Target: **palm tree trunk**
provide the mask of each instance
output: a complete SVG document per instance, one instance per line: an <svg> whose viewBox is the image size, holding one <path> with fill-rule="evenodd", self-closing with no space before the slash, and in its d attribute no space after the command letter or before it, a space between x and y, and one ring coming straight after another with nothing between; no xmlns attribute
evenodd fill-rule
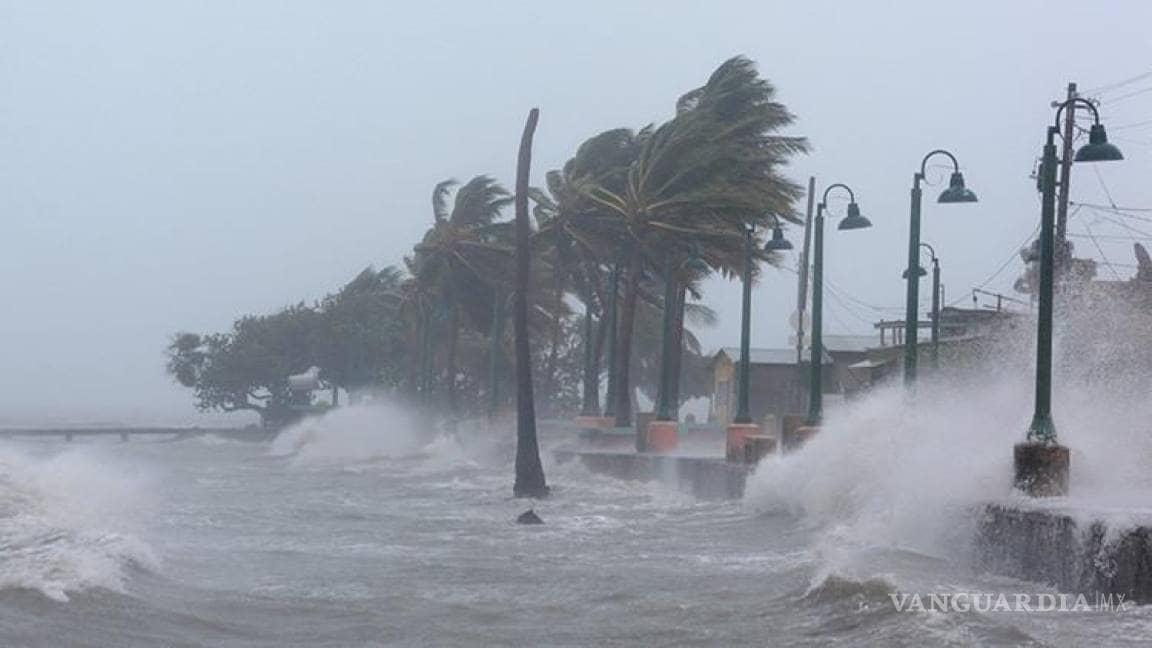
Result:
<svg viewBox="0 0 1152 648"><path fill-rule="evenodd" d="M681 404L682 365L684 346L684 322L686 295L686 285L682 282L678 288L674 305L675 310L670 369L670 401L676 420L678 420Z"/></svg>
<svg viewBox="0 0 1152 648"><path fill-rule="evenodd" d="M630 427L632 423L632 392L630 383L631 351L632 337L638 301L638 295L642 269L641 251L638 245L634 245L628 253L627 266L627 279L617 335L615 392L613 396L616 408L615 413L615 427Z"/></svg>
<svg viewBox="0 0 1152 648"><path fill-rule="evenodd" d="M582 342L584 356L581 416L597 416L599 412L598 361L595 354L594 341L594 301L590 285L586 282L584 294L584 322Z"/></svg>
<svg viewBox="0 0 1152 648"><path fill-rule="evenodd" d="M563 263L558 260L553 270L554 275L553 316L549 355L547 363L546 383L549 394L556 394L559 390L557 371L559 348L561 342L562 326L561 308L563 299L564 285ZM550 400L546 399L545 403L551 405ZM549 412L545 415L553 413Z"/></svg>
<svg viewBox="0 0 1152 648"><path fill-rule="evenodd" d="M528 326L528 308L530 280L530 258L528 208L528 186L530 170L532 141L538 118L538 109L534 108L530 111L523 133L519 149L515 193L516 287L513 318L515 339L517 394L517 445L515 469L514 497L545 497L549 492L541 463L537 438Z"/></svg>
<svg viewBox="0 0 1152 648"><path fill-rule="evenodd" d="M446 362L446 381L449 418L456 419L458 398L457 391L457 380L458 372L457 355L459 335L459 308L454 301L450 306L448 328L449 337Z"/></svg>

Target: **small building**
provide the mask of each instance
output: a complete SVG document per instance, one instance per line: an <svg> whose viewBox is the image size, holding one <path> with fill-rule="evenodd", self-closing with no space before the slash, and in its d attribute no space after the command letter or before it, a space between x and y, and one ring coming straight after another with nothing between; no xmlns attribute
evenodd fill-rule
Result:
<svg viewBox="0 0 1152 648"><path fill-rule="evenodd" d="M753 421L762 422L768 415L779 419L786 414L800 414L808 411L809 357L806 353L799 363L796 349L752 348L750 354L749 407ZM867 359L867 350L878 342L874 336L840 335L825 335L823 361L825 369L822 375L823 391L827 394L839 394L851 391L853 376L848 370L849 366ZM737 375L741 351L735 347L723 347L713 358L714 385L709 420L714 423L726 424L731 422L737 410Z"/></svg>

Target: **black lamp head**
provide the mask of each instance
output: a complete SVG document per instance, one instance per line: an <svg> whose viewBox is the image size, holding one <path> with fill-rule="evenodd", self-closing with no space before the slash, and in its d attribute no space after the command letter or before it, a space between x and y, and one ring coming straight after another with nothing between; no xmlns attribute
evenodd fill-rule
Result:
<svg viewBox="0 0 1152 648"><path fill-rule="evenodd" d="M871 222L866 218L861 215L860 210L857 203L852 202L848 205L846 217L839 222L838 230L850 230L867 228L871 226Z"/></svg>
<svg viewBox="0 0 1152 648"><path fill-rule="evenodd" d="M1116 146L1108 142L1105 129L1102 124L1096 123L1091 126L1089 137L1089 143L1080 148L1075 155L1075 161L1082 162L1116 161L1123 159L1123 154Z"/></svg>
<svg viewBox="0 0 1152 648"><path fill-rule="evenodd" d="M949 187L942 192L938 199L938 203L956 203L977 202L977 195L966 187L962 172L956 171L951 174Z"/></svg>
<svg viewBox="0 0 1152 648"><path fill-rule="evenodd" d="M917 265L917 277L923 277L927 275L927 272L923 266ZM902 273L902 278L907 280L908 276L908 272L906 268Z"/></svg>
<svg viewBox="0 0 1152 648"><path fill-rule="evenodd" d="M764 252L781 251L785 251L793 249L793 244L785 238L782 230L778 225L773 228L771 239L764 244Z"/></svg>

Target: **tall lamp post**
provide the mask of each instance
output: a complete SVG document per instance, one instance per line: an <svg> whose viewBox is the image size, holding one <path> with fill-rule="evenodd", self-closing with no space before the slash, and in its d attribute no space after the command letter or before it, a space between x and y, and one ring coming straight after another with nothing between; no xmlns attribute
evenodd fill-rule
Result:
<svg viewBox="0 0 1152 648"><path fill-rule="evenodd" d="M939 368L940 305L942 298L941 292L939 260L933 247L926 243L920 243L920 247L927 250L930 254L933 267L932 275L931 336L931 357L933 370ZM922 266L917 265L917 276L922 277L927 274ZM902 275L903 279L908 279L908 272L906 269Z"/></svg>
<svg viewBox="0 0 1152 648"><path fill-rule="evenodd" d="M737 371L737 410L727 430L726 439L726 455L729 461L743 461L745 440L748 436L759 432L759 425L753 421L750 408L750 375L751 369L750 350L751 298L755 250L754 241L754 228L750 226L744 229L744 251L742 283L741 343L739 365ZM763 247L764 252L779 252L792 249L792 244L787 240L777 219L772 231L772 237Z"/></svg>
<svg viewBox="0 0 1152 648"><path fill-rule="evenodd" d="M915 383L918 357L917 352L919 316L918 311L918 278L915 274L919 264L922 191L920 186L925 177L928 160L937 155L945 155L952 161L953 169L948 187L939 196L937 202L945 204L977 202L977 195L967 188L956 158L951 152L941 149L937 149L928 153L923 159L919 170L914 176L911 199L908 259L906 274L907 282L904 347L904 381L907 386Z"/></svg>
<svg viewBox="0 0 1152 648"><path fill-rule="evenodd" d="M1060 131L1059 124L1061 113L1074 104L1085 105L1095 117L1089 135L1089 143L1079 149L1074 156L1075 162L1095 162L1120 160L1124 157L1117 147L1109 143L1095 105L1081 98L1072 98L1057 106L1055 124L1048 126L1041 167L1041 186L1042 198L1039 254L1040 270L1034 416L1028 430L1025 443L1017 444L1014 449L1015 481L1017 488L1032 496L1066 495L1068 491L1069 450L1057 442L1056 430L1051 413L1054 248L1056 173L1058 163L1055 140Z"/></svg>
<svg viewBox="0 0 1152 648"><path fill-rule="evenodd" d="M809 373L809 406L805 428L800 428L802 437L813 434L822 421L822 368L823 362L822 319L824 247L824 213L826 209L828 197L832 190L839 188L843 189L848 193L850 201L847 210L847 214L838 225L838 230L852 230L870 227L872 222L862 216L851 188L844 184L837 183L826 188L818 205L814 223L813 248L811 349L811 357Z"/></svg>

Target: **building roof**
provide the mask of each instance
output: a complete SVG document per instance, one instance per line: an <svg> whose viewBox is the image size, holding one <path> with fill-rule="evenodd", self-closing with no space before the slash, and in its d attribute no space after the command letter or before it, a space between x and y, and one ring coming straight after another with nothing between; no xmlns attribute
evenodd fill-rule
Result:
<svg viewBox="0 0 1152 648"><path fill-rule="evenodd" d="M771 365L796 365L796 349L784 349L750 348L750 364ZM722 354L734 362L738 362L740 358L740 349L736 347L723 347L716 353L715 360ZM823 354L823 364L832 364L833 360L827 351ZM804 360L808 359L807 352Z"/></svg>
<svg viewBox="0 0 1152 648"><path fill-rule="evenodd" d="M875 335L823 334L822 341L825 349L830 352L849 352L862 353L866 351L870 348L874 348L880 346L880 339Z"/></svg>

